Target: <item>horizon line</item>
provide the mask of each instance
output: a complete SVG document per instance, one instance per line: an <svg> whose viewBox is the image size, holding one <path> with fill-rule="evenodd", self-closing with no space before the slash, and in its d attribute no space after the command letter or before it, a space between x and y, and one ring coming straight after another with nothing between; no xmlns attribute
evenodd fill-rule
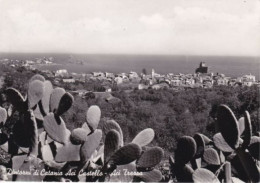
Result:
<svg viewBox="0 0 260 183"><path fill-rule="evenodd" d="M260 55L224 55L217 55L219 54L214 55L208 54L210 55L202 54L166 54L160 53L162 54L156 53L120 53L89 53L71 52L1 52L0 50L0 55L3 54L58 54L75 55L133 55L138 56L136 55L145 56L181 56L195 56L216 57L257 57L255 58L259 57L260 59Z"/></svg>

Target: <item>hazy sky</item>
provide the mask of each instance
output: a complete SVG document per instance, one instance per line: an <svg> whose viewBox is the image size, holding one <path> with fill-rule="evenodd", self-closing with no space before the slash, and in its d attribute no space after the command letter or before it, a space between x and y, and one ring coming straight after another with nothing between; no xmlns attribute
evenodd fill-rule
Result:
<svg viewBox="0 0 260 183"><path fill-rule="evenodd" d="M82 53L157 54L184 54L188 55L193 54L200 55L249 55L251 56L260 55L260 0L0 0L0 52L63 52Z"/></svg>

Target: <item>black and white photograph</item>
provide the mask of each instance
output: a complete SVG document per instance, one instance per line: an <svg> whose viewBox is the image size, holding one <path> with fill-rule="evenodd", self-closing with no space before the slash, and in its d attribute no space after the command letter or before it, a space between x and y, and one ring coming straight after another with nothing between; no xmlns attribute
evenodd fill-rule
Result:
<svg viewBox="0 0 260 183"><path fill-rule="evenodd" d="M164 182L225 183L260 182L260 0L0 0L0 181L16 182Z"/></svg>

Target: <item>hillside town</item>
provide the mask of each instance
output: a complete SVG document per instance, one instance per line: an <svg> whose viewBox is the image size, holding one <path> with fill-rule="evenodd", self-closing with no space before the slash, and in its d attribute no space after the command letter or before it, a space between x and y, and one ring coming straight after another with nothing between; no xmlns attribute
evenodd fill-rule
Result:
<svg viewBox="0 0 260 183"><path fill-rule="evenodd" d="M55 83L74 83L79 82L84 83L88 81L99 81L105 84L102 86L105 88L106 92L112 92L111 84L116 84L118 87L127 86L128 89L139 89L139 90L151 88L156 90L164 88L169 88L175 90L180 90L184 88L211 88L216 85L235 86L245 86L260 85L259 81L257 81L255 76L250 74L235 78L232 78L219 73L215 74L210 72L205 62L201 62L198 68L196 68L194 74L180 74L182 73L174 74L175 73L162 74L156 73L155 69L152 69L151 73L138 73L134 71L130 71L129 73L116 73L104 72L80 73L69 72L68 70L64 69L53 71L45 70L41 70L46 76L53 79ZM48 65L55 64L53 57L45 58L39 58L32 60L16 60L4 59L0 60L3 65L8 66L15 68L21 68L29 70L36 70L37 66L42 65ZM106 84L107 83L111 85Z"/></svg>

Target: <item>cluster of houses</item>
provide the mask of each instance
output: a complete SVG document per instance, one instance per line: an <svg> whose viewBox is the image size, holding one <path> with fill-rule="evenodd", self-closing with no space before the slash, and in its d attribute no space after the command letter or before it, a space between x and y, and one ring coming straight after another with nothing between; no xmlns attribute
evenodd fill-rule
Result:
<svg viewBox="0 0 260 183"><path fill-rule="evenodd" d="M209 88L213 87L215 85L238 86L251 86L255 84L260 85L256 80L255 76L251 75L251 74L236 78L227 77L223 74L218 74L208 73L208 71L205 67L205 63L201 63L199 67L194 74L175 74L171 73L165 74L157 74L153 68L151 74L139 74L133 71L126 73L121 73L117 74L106 72L93 72L89 74L84 74L70 73L66 70L58 70L53 74L57 78L62 79L63 82L68 83L73 83L77 81L84 82L88 80L92 80L107 81L112 83L116 83L118 86L128 84L132 84L139 89L146 89L150 87L154 89L167 88L172 88L185 87L194 88L198 87Z"/></svg>
<svg viewBox="0 0 260 183"><path fill-rule="evenodd" d="M124 85L130 85L136 88L141 89L154 88L152 89L170 88L175 89L187 87L192 88L202 87L203 88L210 88L215 85L238 86L246 86L259 85L259 81L256 81L256 77L250 74L241 77L235 78L228 77L223 74L214 74L208 72L208 68L204 62L201 62L198 68L196 69L194 74L175 74L171 73L165 74L157 74L153 68L151 74L145 74L143 73L139 74L136 72L132 71L128 73L122 73L116 74L108 72L97 72L78 74L80 73L70 73L65 69L58 70L54 72L47 70L42 71L49 77L54 79L54 82L60 83L58 82L70 83L81 82L83 83L90 80L98 80L102 82L116 84L117 86ZM29 69L35 64L53 64L53 58L51 57L49 58L37 59L34 61L27 60L23 61L13 60L15 61L9 61L10 66L16 67L21 66L25 67ZM111 87L105 86L107 91L111 91Z"/></svg>

